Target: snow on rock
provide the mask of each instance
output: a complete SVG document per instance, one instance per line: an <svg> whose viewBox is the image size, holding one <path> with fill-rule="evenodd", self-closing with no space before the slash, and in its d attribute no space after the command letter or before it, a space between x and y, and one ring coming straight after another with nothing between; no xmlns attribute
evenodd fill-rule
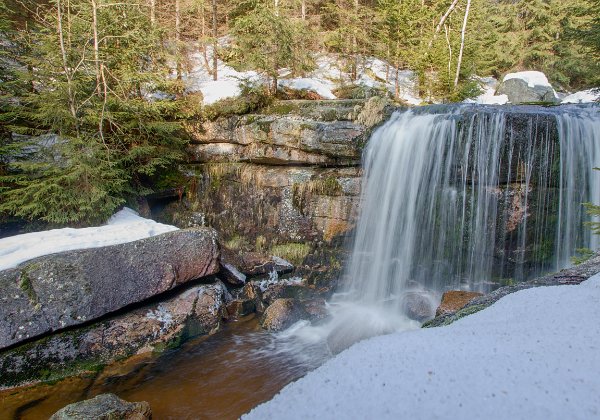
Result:
<svg viewBox="0 0 600 420"><path fill-rule="evenodd" d="M130 242L142 239L179 229L173 226L158 223L154 221L140 217L136 212L129 208L123 208L109 219L106 225L102 226L77 229L71 228L56 229L45 231L23 234L0 239L0 270L12 268L25 261L41 256L70 250L94 248Z"/></svg>
<svg viewBox="0 0 600 420"><path fill-rule="evenodd" d="M537 71L523 71L521 72L510 73L504 76L503 81L505 82L511 79L519 79L525 81L529 87L544 86L551 87L551 86L545 74L541 72Z"/></svg>
<svg viewBox="0 0 600 420"><path fill-rule="evenodd" d="M296 90L308 90L316 93L325 99L336 99L336 97L332 91L334 84L330 81L322 79L312 78L294 78L290 79L282 79L278 81L278 85L290 88Z"/></svg>
<svg viewBox="0 0 600 420"><path fill-rule="evenodd" d="M520 291L505 297L488 308L445 327L407 331L374 338L358 343L299 380L289 385L270 401L259 406L246 415L244 419L275 418L302 419L357 418L397 419L401 418L582 419L598 418L600 414L600 394L597 387L600 374L600 274L576 286L542 287Z"/></svg>
<svg viewBox="0 0 600 420"><path fill-rule="evenodd" d="M595 89L591 89L574 93L567 96L563 98L562 103L588 103L595 102L600 100L600 87Z"/></svg>

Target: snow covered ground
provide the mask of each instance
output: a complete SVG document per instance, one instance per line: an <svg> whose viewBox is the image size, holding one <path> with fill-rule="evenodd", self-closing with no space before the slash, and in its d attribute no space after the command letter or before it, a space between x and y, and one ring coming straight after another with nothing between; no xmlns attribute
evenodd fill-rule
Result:
<svg viewBox="0 0 600 420"><path fill-rule="evenodd" d="M349 72L344 69L339 58L334 54L320 54L315 57L316 69L302 77L291 78L289 69L282 69L280 73L279 86L315 92L325 99L336 99L335 90L344 85L354 84L384 90L394 94L396 89L396 79L398 79L399 94L401 99L411 105L420 105L424 101L418 94L415 72L408 70L399 70L396 75L395 69L388 62L372 57L363 57L358 68L358 79L352 83ZM208 46L206 57L198 50L190 55L190 70L182 76L188 92L202 92L204 105L209 105L223 99L240 96L242 83L254 84L267 82L264 78L254 71L239 72L222 61L218 59L218 80L214 81L206 66L212 64L212 48ZM508 102L507 95L495 95L498 81L490 77L484 78L476 77L484 91L480 96L464 101L469 103L502 105ZM506 74L504 81L517 78L525 81L530 87L539 86L551 86L545 74L538 71L524 71ZM600 96L598 91L587 90L567 96L562 103L583 103L596 101ZM223 38L220 43L225 46L229 40Z"/></svg>
<svg viewBox="0 0 600 420"><path fill-rule="evenodd" d="M214 81L212 76L207 69L203 54L199 51L190 55L191 70L183 75L183 80L186 86L187 92L202 92L203 96L203 104L209 105L226 98L238 96L241 94L240 84L244 82L257 82L261 80L260 76L255 72L251 71L245 72L239 72L227 65L223 61L218 60L217 68L218 80ZM212 64L212 47L207 48L207 57L208 63Z"/></svg>
<svg viewBox="0 0 600 420"><path fill-rule="evenodd" d="M206 105L212 104L222 99L241 95L240 83L264 83L265 81L259 74L253 71L239 72L218 59L218 80L214 81L207 67L206 63L212 64L212 47L207 47L206 61L200 50L190 54L191 69L182 76L188 92L202 92L204 98L202 102ZM335 54L321 54L315 57L316 69L302 77L291 78L288 69L281 69L278 85L300 90L305 89L316 93L326 99L337 99L333 91L340 86L352 83L349 73L342 68ZM386 90L393 94L395 90L396 71L384 61L371 57L364 59L359 67L358 78L355 84ZM400 90L400 97L410 104L417 105L423 101L417 95L414 71L400 70L397 77ZM222 40L222 44L226 44L227 40Z"/></svg>
<svg viewBox="0 0 600 420"><path fill-rule="evenodd" d="M578 286L543 287L525 290L509 295L485 310L464 318L446 327L408 331L377 337L358 343L299 380L289 385L270 401L252 410L244 419L278 418L295 419L319 418L378 419L588 419L600 418L600 279L599 274Z"/></svg>
<svg viewBox="0 0 600 420"><path fill-rule="evenodd" d="M132 209L124 208L112 216L104 226L77 229L71 228L56 229L19 235L0 239L0 270L11 268L25 261L41 256L64 251L79 249L93 248L130 242L178 229L173 226L162 224L141 217Z"/></svg>
<svg viewBox="0 0 600 420"><path fill-rule="evenodd" d="M468 99L463 102L467 103L471 103L493 105L503 105L508 103L508 96L504 94L502 95L495 95L496 90L498 85L498 81L492 77L479 77L475 76L474 78L479 84L484 93L472 99Z"/></svg>
<svg viewBox="0 0 600 420"><path fill-rule="evenodd" d="M591 89L574 93L567 96L563 98L562 103L589 103L594 102L600 100L600 88L596 89Z"/></svg>

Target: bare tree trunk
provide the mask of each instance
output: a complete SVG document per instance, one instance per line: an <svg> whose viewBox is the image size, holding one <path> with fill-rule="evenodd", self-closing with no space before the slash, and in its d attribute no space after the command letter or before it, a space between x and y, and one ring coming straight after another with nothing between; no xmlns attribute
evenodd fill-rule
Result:
<svg viewBox="0 0 600 420"><path fill-rule="evenodd" d="M92 20L93 40L94 62L96 74L96 91L99 96L101 93L101 72L100 68L99 47L98 26L97 11L98 7L96 1L97 0L91 0L92 12Z"/></svg>
<svg viewBox="0 0 600 420"><path fill-rule="evenodd" d="M428 48L431 48L432 45L437 36L445 22L456 6L459 1L460 0L453 0L453 1L449 7L444 15L443 15L435 29L434 34L428 45Z"/></svg>
<svg viewBox="0 0 600 420"><path fill-rule="evenodd" d="M399 75L399 62L397 61L396 60L395 67L396 76L395 81L395 98L399 100L400 94Z"/></svg>
<svg viewBox="0 0 600 420"><path fill-rule="evenodd" d="M275 15L278 16L279 16L279 0L274 0L274 5Z"/></svg>
<svg viewBox="0 0 600 420"><path fill-rule="evenodd" d="M212 75L213 74L211 66L209 63L207 52L206 31L205 7L204 0L201 3L201 7L200 11L201 15L201 32L199 41L200 43L205 68L208 73Z"/></svg>
<svg viewBox="0 0 600 420"><path fill-rule="evenodd" d="M354 0L354 4L355 18L356 20L352 38L352 50L353 58L354 62L352 66L351 77L353 81L357 80L358 76L358 64L359 60L358 55L358 49L357 32L359 4L359 0Z"/></svg>
<svg viewBox="0 0 600 420"><path fill-rule="evenodd" d="M177 79L181 81L182 75L182 67L180 50L181 36L181 19L180 4L180 0L175 0L175 43L176 65L176 69Z"/></svg>
<svg viewBox="0 0 600 420"><path fill-rule="evenodd" d="M449 34L449 30L448 25L444 24L444 30L448 48L449 52L448 65L448 80L450 80L451 76L451 71L452 53L452 49Z"/></svg>
<svg viewBox="0 0 600 420"><path fill-rule="evenodd" d="M212 24L213 46L212 58L213 60L213 71L212 69L213 76L213 80L218 80L218 42L217 9L217 0L212 0Z"/></svg>
<svg viewBox="0 0 600 420"><path fill-rule="evenodd" d="M467 3L461 33L461 42L459 54L458 59L456 74L454 82L454 87L457 87L458 85L459 78L462 61L465 40L466 30L468 19L469 12L470 10L471 0L467 0Z"/></svg>
<svg viewBox="0 0 600 420"><path fill-rule="evenodd" d="M273 76L272 86L271 88L272 94L274 97L277 93L278 85L278 78L277 76Z"/></svg>
<svg viewBox="0 0 600 420"><path fill-rule="evenodd" d="M302 0L301 5L301 16L302 20L306 20L306 0Z"/></svg>
<svg viewBox="0 0 600 420"><path fill-rule="evenodd" d="M156 0L149 0L150 6L150 19L152 27L155 27L156 23Z"/></svg>
<svg viewBox="0 0 600 420"><path fill-rule="evenodd" d="M100 59L99 48L98 19L97 15L98 7L97 0L91 0L92 12L93 50L94 48L94 59L96 74L96 92L98 96L103 98L103 105L100 117L98 123L98 132L105 146L107 147L104 141L104 118L105 108L107 101L108 92L106 80L104 74L104 65Z"/></svg>
<svg viewBox="0 0 600 420"><path fill-rule="evenodd" d="M64 73L67 80L67 92L70 112L75 121L77 133L79 134L79 125L77 119L74 97L73 95L72 76L71 72L69 68L63 30L63 21L61 0L57 0L57 30L59 37L59 42Z"/></svg>
<svg viewBox="0 0 600 420"><path fill-rule="evenodd" d="M70 0L67 0L66 7L66 17L67 29L66 33L67 37L67 48L70 49L72 48L71 35L71 13Z"/></svg>

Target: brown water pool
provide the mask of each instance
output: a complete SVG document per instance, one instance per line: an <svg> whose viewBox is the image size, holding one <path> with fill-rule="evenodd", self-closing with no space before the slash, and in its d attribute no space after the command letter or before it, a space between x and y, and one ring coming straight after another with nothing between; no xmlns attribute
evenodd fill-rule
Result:
<svg viewBox="0 0 600 420"><path fill-rule="evenodd" d="M154 419L232 419L237 418L257 405L272 398L285 385L299 378L325 361L329 356L328 350L321 345L309 345L300 343L292 337L272 334L259 330L255 318L226 325L224 330L212 336L190 341L180 348L163 354L158 357L138 356L107 367L101 373L69 378L52 385L45 384L4 391L0 391L0 419L45 419L65 405L92 397L101 393L111 392L128 401L146 401L150 403Z"/></svg>

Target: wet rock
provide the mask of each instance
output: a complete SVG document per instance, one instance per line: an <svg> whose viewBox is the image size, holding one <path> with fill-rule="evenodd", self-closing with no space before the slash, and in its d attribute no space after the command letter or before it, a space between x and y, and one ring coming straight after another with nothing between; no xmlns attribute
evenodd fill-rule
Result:
<svg viewBox="0 0 600 420"><path fill-rule="evenodd" d="M228 284L235 287L239 287L243 286L246 282L246 275L240 272L236 267L231 264L225 262L221 264L221 270L219 276Z"/></svg>
<svg viewBox="0 0 600 420"><path fill-rule="evenodd" d="M409 292L404 295L402 303L404 314L411 319L421 322L434 318L435 313L435 305L430 294L423 292Z"/></svg>
<svg viewBox="0 0 600 420"><path fill-rule="evenodd" d="M246 316L256 311L256 306L254 300L239 299L235 299L228 303L227 308L227 312L230 318L238 318Z"/></svg>
<svg viewBox="0 0 600 420"><path fill-rule="evenodd" d="M576 285L588 279L594 275L600 273L600 253L596 255L584 263L544 276L528 281L509 286L501 287L488 294L475 298L470 301L461 309L454 313L446 315L437 316L423 325L424 328L436 327L448 325L461 318L475 313L488 307L503 297L521 290L537 287L541 287L563 285Z"/></svg>
<svg viewBox="0 0 600 420"><path fill-rule="evenodd" d="M301 304L296 299L277 299L267 308L261 320L261 326L268 331L280 331L290 326L299 320L307 318L307 314Z"/></svg>
<svg viewBox="0 0 600 420"><path fill-rule="evenodd" d="M254 252L238 252L223 248L222 255L223 264L228 264L235 267L239 272L248 277L255 277L269 274L274 271L279 275L287 274L294 270L293 264L281 258L274 256L268 256Z"/></svg>
<svg viewBox="0 0 600 420"><path fill-rule="evenodd" d="M100 394L94 398L71 404L63 408L50 417L50 420L87 420L91 419L102 420L143 420L152 418L152 413L148 402L128 402L120 398L113 394Z"/></svg>
<svg viewBox="0 0 600 420"><path fill-rule="evenodd" d="M301 301L301 303L305 311L308 315L311 321L315 321L324 319L328 317L329 313L325 299L321 298L312 299Z"/></svg>
<svg viewBox="0 0 600 420"><path fill-rule="evenodd" d="M208 229L195 229L171 232L134 242L106 247L63 252L34 259L11 269L0 272L0 349L40 335L87 322L172 289L189 281L214 274L218 271L219 248L215 231Z"/></svg>
<svg viewBox="0 0 600 420"><path fill-rule="evenodd" d="M483 294L478 292L458 291L448 291L443 294L441 302L435 313L435 316L445 315L454 313L459 310L466 306L470 301L477 297L483 296Z"/></svg>
<svg viewBox="0 0 600 420"><path fill-rule="evenodd" d="M284 279L277 283L267 285L262 292L262 298L266 305L270 305L276 300L282 298L286 298L302 300L310 298L315 295L315 291L302 283L301 280L293 279L291 281L288 279Z"/></svg>
<svg viewBox="0 0 600 420"><path fill-rule="evenodd" d="M212 284L194 286L161 302L153 303L95 324L75 330L60 332L53 335L0 353L0 386L14 386L24 382L56 379L83 371L95 366L102 365L138 353L158 351L168 347L176 347L186 340L201 335L211 334L219 330L222 319L227 317L226 305L231 301L231 296L222 282L218 281Z"/></svg>

